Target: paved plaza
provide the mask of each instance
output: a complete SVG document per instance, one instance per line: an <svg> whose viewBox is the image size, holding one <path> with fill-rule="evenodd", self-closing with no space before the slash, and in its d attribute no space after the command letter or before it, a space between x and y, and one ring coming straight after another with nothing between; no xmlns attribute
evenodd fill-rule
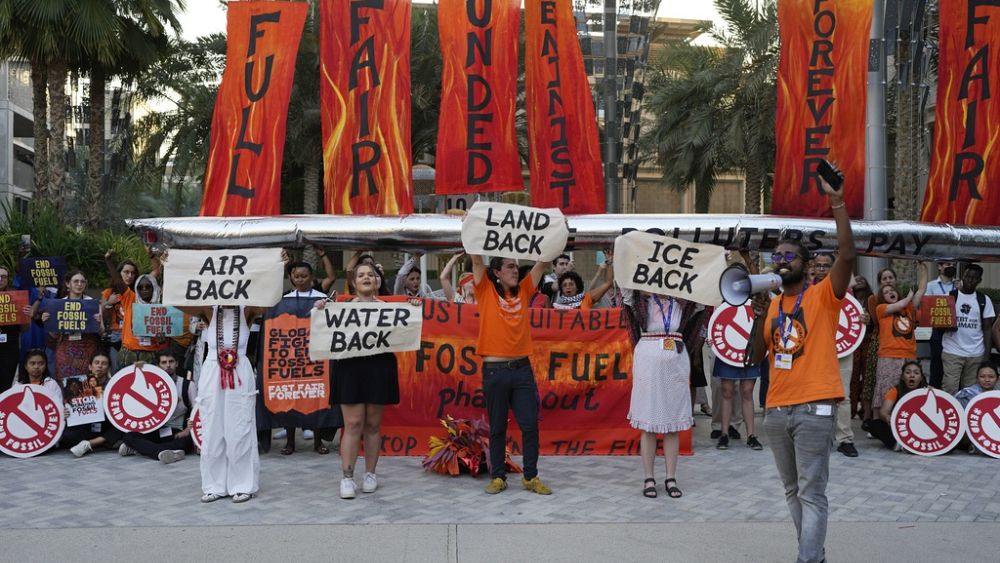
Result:
<svg viewBox="0 0 1000 563"><path fill-rule="evenodd" d="M142 457L120 458L116 452L99 452L76 459L65 449L25 461L0 456L0 561L53 560L32 551L30 538L51 540L52 548L77 545L79 535L97 547L117 537L164 538L180 531L193 542L180 549L194 549L200 538L219 549L218 538L233 538L247 556L221 550L219 558L241 560L272 560L291 550L306 560L344 560L330 552L330 538L341 537L338 554L356 553L354 560L513 561L533 558L532 544L551 551L549 560L606 560L616 554L655 552L672 545L660 560L688 553L706 560L794 560L794 535L770 451L755 452L734 441L729 451L717 451L708 437L708 418L698 417L694 456L681 458L678 476L685 497L671 500L662 491L662 461L656 466L660 498L647 500L640 495L642 476L638 457L544 457L539 472L555 493L544 498L523 490L514 478L508 490L492 497L483 493L486 478L450 477L424 473L417 457L385 457L379 462L379 492L349 501L338 499L339 459L335 453L321 457L300 441L298 453L281 457L276 448L262 457L260 496L241 506L225 501L201 505L197 455L167 467ZM835 452L831 458L831 526L828 546L832 561L915 561L931 555L984 554L988 560L1000 560L993 547L1000 513L1000 461L960 452L932 459L888 451L858 430L860 458L849 459ZM901 536L915 558L902 559L879 547L899 546ZM160 560L153 551L145 560ZM864 553L869 544L878 554ZM317 551L294 551L304 546Z"/></svg>

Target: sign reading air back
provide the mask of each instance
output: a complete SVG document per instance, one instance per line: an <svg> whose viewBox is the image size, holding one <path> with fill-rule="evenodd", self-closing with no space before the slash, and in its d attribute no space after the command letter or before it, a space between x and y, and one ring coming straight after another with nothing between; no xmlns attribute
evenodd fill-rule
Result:
<svg viewBox="0 0 1000 563"><path fill-rule="evenodd" d="M308 8L304 2L233 2L228 6L227 41L227 62L213 112L210 149L204 180L204 192L200 216L219 216L274 215L280 213L280 186L286 122L299 42Z"/></svg>
<svg viewBox="0 0 1000 563"><path fill-rule="evenodd" d="M719 246L693 243L638 231L633 231L616 238L614 250L615 262L615 280L619 287L677 297L708 305L718 306L723 301L719 289L719 279L726 267L725 250Z"/></svg>
<svg viewBox="0 0 1000 563"><path fill-rule="evenodd" d="M165 265L163 303L176 306L242 305L269 307L281 300L284 270L280 248L269 249L171 250Z"/></svg>
<svg viewBox="0 0 1000 563"><path fill-rule="evenodd" d="M313 361L369 356L387 352L413 351L419 349L423 320L421 307L407 303L365 302L346 302L342 303L328 303L323 310L313 309L310 326L309 345L309 358Z"/></svg>
<svg viewBox="0 0 1000 563"><path fill-rule="evenodd" d="M66 257L58 256L56 257L31 257L21 259L18 263L18 271L25 289L49 287L60 287L64 276L67 271Z"/></svg>
<svg viewBox="0 0 1000 563"><path fill-rule="evenodd" d="M479 201L472 206L462 225L462 241L465 251L472 255L493 256L534 261L550 261L564 251L569 234L565 218L558 209L540 209L510 204Z"/></svg>

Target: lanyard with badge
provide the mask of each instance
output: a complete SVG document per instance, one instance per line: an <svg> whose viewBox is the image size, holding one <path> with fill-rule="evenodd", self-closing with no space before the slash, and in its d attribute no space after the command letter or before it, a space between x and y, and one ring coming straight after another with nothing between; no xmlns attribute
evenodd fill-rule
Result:
<svg viewBox="0 0 1000 563"><path fill-rule="evenodd" d="M657 306L663 322L663 328L664 332L670 332L672 316L675 301L673 297L668 297L668 310L665 316L663 310L662 303L656 295L652 295L653 299ZM663 338L662 343L663 349L667 351L674 351L676 348L679 353L680 351L677 342L671 338Z"/></svg>
<svg viewBox="0 0 1000 563"><path fill-rule="evenodd" d="M798 312L805 292L805 288L799 294L797 298L792 312L786 323L786 317L783 306L784 294L779 302L778 328L780 332L781 346L783 350L788 350L788 342L793 326L794 319ZM775 352L775 369L791 370L794 353L781 353Z"/></svg>

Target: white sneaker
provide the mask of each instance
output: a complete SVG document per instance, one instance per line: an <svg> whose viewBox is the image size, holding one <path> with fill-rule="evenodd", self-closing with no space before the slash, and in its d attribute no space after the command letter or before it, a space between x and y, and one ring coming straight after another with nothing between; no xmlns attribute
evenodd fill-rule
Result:
<svg viewBox="0 0 1000 563"><path fill-rule="evenodd" d="M184 459L185 455L184 450L164 450L159 453L158 456L159 461L164 464L171 464L177 461Z"/></svg>
<svg viewBox="0 0 1000 563"><path fill-rule="evenodd" d="M376 475L373 473L366 472L364 478L362 486L362 491L365 493L371 493L375 492L378 486Z"/></svg>
<svg viewBox="0 0 1000 563"><path fill-rule="evenodd" d="M124 443L119 446L119 455L122 457L134 456L138 453L135 449L130 447Z"/></svg>
<svg viewBox="0 0 1000 563"><path fill-rule="evenodd" d="M355 481L351 478L346 478L346 477L342 479L340 486L340 497L343 499L351 499L355 498L356 494L356 485Z"/></svg>
<svg viewBox="0 0 1000 563"><path fill-rule="evenodd" d="M314 438L314 432L311 430L305 429L307 430L303 430L303 439L306 440L313 440Z"/></svg>
<svg viewBox="0 0 1000 563"><path fill-rule="evenodd" d="M285 439L287 436L287 432L284 428L280 428L277 432L273 434L272 439L274 440L278 440Z"/></svg>
<svg viewBox="0 0 1000 563"><path fill-rule="evenodd" d="M83 440L76 445L70 448L71 453L76 457L79 458L89 452L93 452L90 442L86 440Z"/></svg>

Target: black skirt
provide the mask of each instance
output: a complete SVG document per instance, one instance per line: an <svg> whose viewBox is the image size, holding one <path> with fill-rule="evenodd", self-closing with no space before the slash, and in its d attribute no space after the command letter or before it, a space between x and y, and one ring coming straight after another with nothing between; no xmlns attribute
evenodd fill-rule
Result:
<svg viewBox="0 0 1000 563"><path fill-rule="evenodd" d="M369 404L394 405L400 402L397 359L393 353L383 353L378 355L333 361L331 404Z"/></svg>

